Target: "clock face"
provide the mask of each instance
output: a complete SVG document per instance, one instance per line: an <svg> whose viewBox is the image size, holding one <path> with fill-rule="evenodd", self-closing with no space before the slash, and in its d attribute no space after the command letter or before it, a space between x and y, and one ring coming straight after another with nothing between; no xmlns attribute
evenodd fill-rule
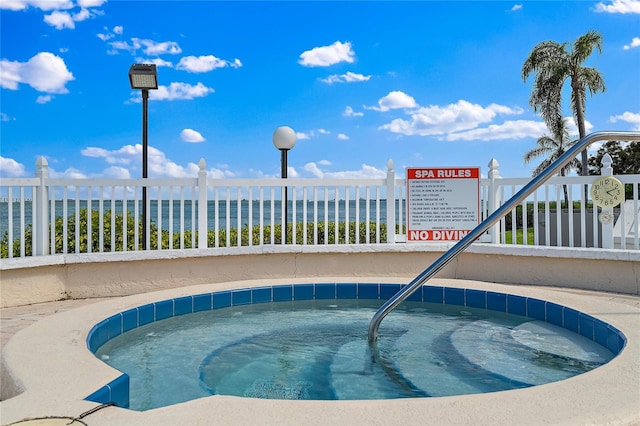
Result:
<svg viewBox="0 0 640 426"><path fill-rule="evenodd" d="M591 185L591 197L594 204L600 207L611 208L616 206L624 200L624 185L618 179L609 176L599 178Z"/></svg>

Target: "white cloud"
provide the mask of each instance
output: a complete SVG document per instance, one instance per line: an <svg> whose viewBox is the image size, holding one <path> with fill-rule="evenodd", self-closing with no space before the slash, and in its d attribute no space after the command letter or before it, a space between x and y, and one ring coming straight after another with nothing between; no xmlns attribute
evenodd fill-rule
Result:
<svg viewBox="0 0 640 426"><path fill-rule="evenodd" d="M69 92L65 86L67 82L74 80L73 74L69 72L63 59L49 52L40 52L34 56L25 63L14 61L0 60L0 87L12 90L17 90L19 83L27 84L38 91L48 93L56 93L63 94Z"/></svg>
<svg viewBox="0 0 640 426"><path fill-rule="evenodd" d="M515 11L520 10L524 7L523 6L522 4L518 4L514 5L511 9L511 11Z"/></svg>
<svg viewBox="0 0 640 426"><path fill-rule="evenodd" d="M419 109L412 111L409 120L398 118L389 123L379 127L379 129L388 130L392 132L407 135L432 136L439 136L451 133L473 130L482 124L491 122L499 114L521 114L523 109L492 104L486 107L463 100L443 107L439 106L420 107Z"/></svg>
<svg viewBox="0 0 640 426"><path fill-rule="evenodd" d="M28 5L25 1L15 0L3 0L0 4L0 9L3 9L17 11L27 9Z"/></svg>
<svg viewBox="0 0 640 426"><path fill-rule="evenodd" d="M522 108L518 107L513 108L493 103L487 107L487 109L496 113L496 114L517 115L521 114L525 111Z"/></svg>
<svg viewBox="0 0 640 426"><path fill-rule="evenodd" d="M36 98L36 103L41 104L45 104L49 102L53 99L53 96L49 95L41 95Z"/></svg>
<svg viewBox="0 0 640 426"><path fill-rule="evenodd" d="M92 4L102 5L102 2L84 2L91 6L85 6L81 3L79 3L80 9L77 13L71 13L66 10L60 10L63 9L71 9L71 7L55 8L51 14L43 16L45 23L59 30L67 28L70 29L75 29L75 22L80 22L91 18L96 14L100 14L100 12L92 11L87 7L96 7Z"/></svg>
<svg viewBox="0 0 640 426"><path fill-rule="evenodd" d="M131 175L138 175L141 168L142 148L141 144L127 145L115 150L108 150L97 147L90 147L82 150L81 154L86 157L101 158L111 165L116 165L131 166L130 170L120 166L111 166L104 170L103 174L111 176L117 174L124 176L127 172ZM197 176L199 169L198 163L189 163L185 166L180 165L171 160L166 157L165 153L149 145L148 150L148 156L149 178L156 178L171 177L175 178L188 177L192 178ZM235 177L231 171L224 169L216 169L214 168L207 171L208 177L221 178ZM133 174L131 170L137 171Z"/></svg>
<svg viewBox="0 0 640 426"><path fill-rule="evenodd" d="M339 179L366 178L382 178L386 177L386 170L377 169L377 168L363 163L359 170L345 171L331 172L322 170L320 166L325 166L329 164L321 162L311 162L306 164L303 168L304 171L316 178Z"/></svg>
<svg viewBox="0 0 640 426"><path fill-rule="evenodd" d="M509 120L499 124L492 124L486 127L480 127L466 131L447 134L444 139L448 141L469 140L480 140L484 141L495 140L524 139L523 138L537 138L551 133L542 121L520 120ZM571 117L565 117L568 132L571 138L577 138L579 133L575 120ZM588 133L594 127L589 121L585 121L585 128Z"/></svg>
<svg viewBox="0 0 640 426"><path fill-rule="evenodd" d="M614 0L610 2L601 2L596 5L594 9L597 12L613 13L628 14L626 13L635 14L640 14L640 0Z"/></svg>
<svg viewBox="0 0 640 426"><path fill-rule="evenodd" d="M158 90L149 90L149 99L154 100L190 100L195 98L204 97L211 93L215 93L215 90L206 86L200 82L195 86L187 83L174 82L167 86L159 85ZM140 91L134 91L134 96L129 100L132 102L141 102L141 96Z"/></svg>
<svg viewBox="0 0 640 426"><path fill-rule="evenodd" d="M347 106L342 114L342 116L349 117L354 117L358 116L359 117L365 115L361 112L355 112L352 108L351 106Z"/></svg>
<svg viewBox="0 0 640 426"><path fill-rule="evenodd" d="M134 45L129 45L129 43L125 41L115 41L108 44L112 47L114 53L118 53L119 50L123 50L128 51L135 54L136 48Z"/></svg>
<svg viewBox="0 0 640 426"><path fill-rule="evenodd" d="M103 41L106 41L114 37L114 35L109 33L97 33L99 34L95 35Z"/></svg>
<svg viewBox="0 0 640 426"><path fill-rule="evenodd" d="M339 41L337 41L329 46L316 47L308 51L303 52L300 56L299 64L310 67L322 66L323 67L330 66L342 62L353 63L355 54L352 49L350 42L343 43Z"/></svg>
<svg viewBox="0 0 640 426"><path fill-rule="evenodd" d="M170 41L164 42L156 42L152 40L145 39L141 39L133 38L132 41L134 41L134 45L140 45L144 47L143 52L148 55L176 54L182 53L182 50L178 44L178 43Z"/></svg>
<svg viewBox="0 0 640 426"><path fill-rule="evenodd" d="M75 28L75 24L73 19L70 14L66 12L54 11L49 15L45 15L44 20L49 25L54 27L59 30L66 28L73 29Z"/></svg>
<svg viewBox="0 0 640 426"><path fill-rule="evenodd" d="M569 135L574 135L575 138L577 138L579 134L579 130L574 118L572 117L565 117L566 124ZM593 125L587 120L585 120L585 129L588 134L593 128Z"/></svg>
<svg viewBox="0 0 640 426"><path fill-rule="evenodd" d="M80 7L86 8L99 7L103 5L107 0L78 0L77 2Z"/></svg>
<svg viewBox="0 0 640 426"><path fill-rule="evenodd" d="M81 155L86 157L103 158L108 164L122 164L126 165L131 164L140 160L142 151L142 145L126 145L117 150L110 151L97 147L89 147L81 150Z"/></svg>
<svg viewBox="0 0 640 426"><path fill-rule="evenodd" d="M291 166L288 166L287 169L287 176L290 178L295 178L299 177L299 175L295 168Z"/></svg>
<svg viewBox="0 0 640 426"><path fill-rule="evenodd" d="M191 56L183 57L176 66L176 69L183 70L194 73L202 73L211 71L217 68L232 67L237 68L243 65L237 58L232 62L218 58L212 55L207 56Z"/></svg>
<svg viewBox="0 0 640 426"><path fill-rule="evenodd" d="M173 67L173 63L171 61L167 61L160 58L147 59L141 58L136 58L135 63L144 64L155 64L158 68L163 67L169 67L169 68Z"/></svg>
<svg viewBox="0 0 640 426"><path fill-rule="evenodd" d="M106 168L103 172L104 177L108 178L117 179L128 179L132 177L129 170L125 168L117 166L113 166Z"/></svg>
<svg viewBox="0 0 640 426"><path fill-rule="evenodd" d="M347 135L343 133L339 133L337 136L338 139L341 140L348 140L350 139Z"/></svg>
<svg viewBox="0 0 640 426"><path fill-rule="evenodd" d="M296 132L296 139L299 140L307 140L311 138L311 135L307 133L301 132Z"/></svg>
<svg viewBox="0 0 640 426"><path fill-rule="evenodd" d="M167 86L159 86L158 90L154 90L150 96L150 98L159 100L166 99L170 100L185 99L189 100L192 99L206 96L210 93L214 92L214 88L210 88L199 82L195 86L186 83L174 82Z"/></svg>
<svg viewBox="0 0 640 426"><path fill-rule="evenodd" d="M546 125L542 122L523 120L517 120L515 121L506 121L501 124L493 124L483 128L479 128L467 131L449 134L444 138L448 141L467 140L481 140L485 141L492 140L517 139L528 138L538 138L549 132Z"/></svg>
<svg viewBox="0 0 640 426"><path fill-rule="evenodd" d="M0 156L0 176L5 177L22 177L26 175L25 169L23 164L19 163L13 159Z"/></svg>
<svg viewBox="0 0 640 426"><path fill-rule="evenodd" d="M113 38L117 35L121 35L123 32L123 27L121 26L115 26L111 32L107 27L104 27L105 33L98 33L97 36L99 38L103 41L107 41Z"/></svg>
<svg viewBox="0 0 640 426"><path fill-rule="evenodd" d="M180 135L181 139L185 142L192 143L197 143L204 142L205 138L198 132L192 129L186 128L181 131Z"/></svg>
<svg viewBox="0 0 640 426"><path fill-rule="evenodd" d="M319 80L328 84L339 83L343 83L362 82L370 80L371 76L366 76L361 74L357 74L352 72L348 72L341 75L331 75L324 79Z"/></svg>
<svg viewBox="0 0 640 426"><path fill-rule="evenodd" d="M418 106L414 98L408 95L401 91L392 91L378 101L378 106L365 107L363 108L384 112L394 109L406 108L414 108Z"/></svg>
<svg viewBox="0 0 640 426"><path fill-rule="evenodd" d="M303 168L304 170L312 175L317 178L322 178L324 173L323 172L317 165L316 163L312 162L306 164Z"/></svg>
<svg viewBox="0 0 640 426"><path fill-rule="evenodd" d="M70 9L74 7L73 1L69 0L2 0L0 3L0 9L5 9L17 11L20 10L25 10L30 7L33 7L44 11Z"/></svg>
<svg viewBox="0 0 640 426"><path fill-rule="evenodd" d="M640 37L634 37L631 42L630 44L622 46L624 50L628 50L634 48L640 47Z"/></svg>
<svg viewBox="0 0 640 426"><path fill-rule="evenodd" d="M610 117L610 122L614 123L618 121L623 121L631 124L631 131L640 131L640 113L623 112L623 114Z"/></svg>
<svg viewBox="0 0 640 426"><path fill-rule="evenodd" d="M306 132L296 132L296 139L299 140L308 140L313 138L319 135L330 135L331 131L325 129L319 128L321 129L317 129Z"/></svg>
<svg viewBox="0 0 640 426"><path fill-rule="evenodd" d="M49 174L51 178L86 179L88 176L77 169L73 167L68 168L62 172L58 172L54 169L50 167L49 170Z"/></svg>
<svg viewBox="0 0 640 426"><path fill-rule="evenodd" d="M3 0L0 3L0 9L5 9L17 11L18 10L25 10L30 7L31 7L45 11L54 10L65 10L74 8L75 6L73 0ZM78 0L76 5L82 8L93 8L102 6L107 0Z"/></svg>
<svg viewBox="0 0 640 426"><path fill-rule="evenodd" d="M73 15L72 14L72 19L76 22L80 22L90 18L92 16L91 12L87 9L86 8L82 8L79 12Z"/></svg>
<svg viewBox="0 0 640 426"><path fill-rule="evenodd" d="M178 54L182 53L182 50L178 43L170 41L164 42L158 42L147 39L131 38L131 44L125 41L118 41L109 43L114 50L115 51L124 50L135 54L139 49L146 55L155 56L166 54Z"/></svg>

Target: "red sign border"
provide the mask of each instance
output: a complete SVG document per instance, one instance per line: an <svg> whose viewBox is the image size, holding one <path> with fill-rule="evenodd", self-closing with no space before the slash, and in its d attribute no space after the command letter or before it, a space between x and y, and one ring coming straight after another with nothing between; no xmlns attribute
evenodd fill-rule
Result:
<svg viewBox="0 0 640 426"><path fill-rule="evenodd" d="M407 242L426 242L449 241L458 241L466 236L471 230L463 230L459 229L447 230L435 230L429 229L425 230L421 229L412 231L426 232L426 239L412 239L410 225L410 204L411 200L409 186L412 180L435 179L441 180L444 179L477 179L477 220L480 224L481 213L480 215L480 187L481 169L479 166L455 167L451 167L407 167L406 170L406 230L407 228L406 236ZM446 171L456 171L456 175L459 170L467 170L472 171L471 176L454 176L446 177ZM428 172L426 177L410 177L414 176L416 171L432 171L436 172L432 177ZM434 232L443 233L446 238L434 239ZM454 233L457 238L448 238L449 236L453 237ZM436 173L438 171L444 171L444 173Z"/></svg>

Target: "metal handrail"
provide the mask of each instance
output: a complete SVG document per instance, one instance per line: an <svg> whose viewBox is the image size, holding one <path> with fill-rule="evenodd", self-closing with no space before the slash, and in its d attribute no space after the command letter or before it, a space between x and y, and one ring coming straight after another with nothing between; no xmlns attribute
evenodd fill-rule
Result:
<svg viewBox="0 0 640 426"><path fill-rule="evenodd" d="M603 131L590 134L581 139L521 189L457 243L415 278L406 286L401 289L378 309L370 322L368 332L368 340L370 345L374 344L378 335L378 331L381 321L398 305L405 300L417 289L442 269L473 242L517 205L581 152L594 142L604 140L627 141L640 140L640 132Z"/></svg>

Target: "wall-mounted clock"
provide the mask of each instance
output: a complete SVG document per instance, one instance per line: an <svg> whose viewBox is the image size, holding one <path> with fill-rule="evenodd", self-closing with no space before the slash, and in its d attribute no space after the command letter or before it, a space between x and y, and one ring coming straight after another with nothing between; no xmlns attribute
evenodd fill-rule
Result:
<svg viewBox="0 0 640 426"><path fill-rule="evenodd" d="M604 176L599 178L592 184L590 192L593 203L599 207L608 208L614 207L621 203L624 199L624 186L622 182L616 178L611 176Z"/></svg>

